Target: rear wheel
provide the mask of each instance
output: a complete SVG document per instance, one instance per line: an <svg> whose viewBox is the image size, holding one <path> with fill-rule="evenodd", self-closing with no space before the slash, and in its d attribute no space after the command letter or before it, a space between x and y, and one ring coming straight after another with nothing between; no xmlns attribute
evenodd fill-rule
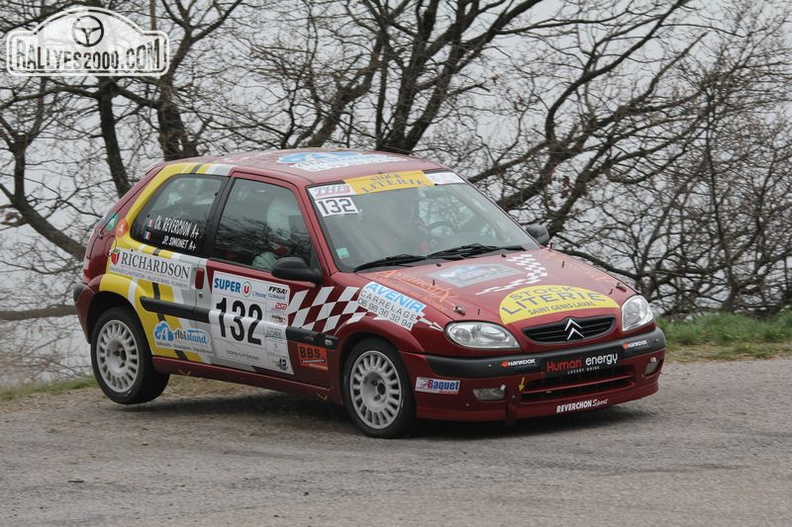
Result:
<svg viewBox="0 0 792 527"><path fill-rule="evenodd" d="M91 344L91 357L94 374L100 387L109 399L122 404L133 404L146 402L154 399L162 393L168 383L169 375L155 372L148 343L137 316L129 307L113 307L100 316L94 327Z"/></svg>
<svg viewBox="0 0 792 527"><path fill-rule="evenodd" d="M345 363L344 372L344 398L346 407L352 419L361 430L369 436L383 438L393 438L405 435L412 429L416 421L414 397L406 370L396 350L388 343L380 339L368 339L355 346Z"/></svg>

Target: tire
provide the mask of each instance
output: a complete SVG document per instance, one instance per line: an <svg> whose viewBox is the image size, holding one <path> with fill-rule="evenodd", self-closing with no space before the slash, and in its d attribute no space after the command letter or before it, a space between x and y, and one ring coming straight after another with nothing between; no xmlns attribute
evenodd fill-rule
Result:
<svg viewBox="0 0 792 527"><path fill-rule="evenodd" d="M412 430L416 422L414 397L408 374L395 348L384 340L378 339L368 339L356 344L344 364L343 391L345 406L354 423L368 436L379 438L395 438L404 436Z"/></svg>
<svg viewBox="0 0 792 527"><path fill-rule="evenodd" d="M155 371L149 346L141 325L134 311L127 307L114 307L102 314L94 326L91 342L91 361L95 377L101 389L110 400L122 404L135 404L151 401L160 395L168 383L169 375Z"/></svg>

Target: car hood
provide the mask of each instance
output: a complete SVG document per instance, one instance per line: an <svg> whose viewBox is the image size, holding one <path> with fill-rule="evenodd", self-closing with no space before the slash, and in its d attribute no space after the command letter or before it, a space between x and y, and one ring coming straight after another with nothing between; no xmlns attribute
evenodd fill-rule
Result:
<svg viewBox="0 0 792 527"><path fill-rule="evenodd" d="M617 312L627 298L636 293L610 275L558 251L543 248L529 251L515 252L374 272L361 273L360 276L412 298L441 313L452 320L485 320L523 327L528 324L553 322L571 315L584 316Z"/></svg>

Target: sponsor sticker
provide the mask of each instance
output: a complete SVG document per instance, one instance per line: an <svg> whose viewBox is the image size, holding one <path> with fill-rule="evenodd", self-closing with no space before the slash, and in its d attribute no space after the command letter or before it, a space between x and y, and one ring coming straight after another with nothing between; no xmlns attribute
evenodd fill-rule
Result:
<svg viewBox="0 0 792 527"><path fill-rule="evenodd" d="M534 284L539 282L548 275L546 268L541 263L536 260L532 254L521 254L506 258L506 261L515 265L522 269L525 273L523 278L515 279L508 283L490 287L476 293L477 296L489 293L507 291Z"/></svg>
<svg viewBox="0 0 792 527"><path fill-rule="evenodd" d="M166 321L161 321L154 329L154 336L156 347L192 352L203 353L212 353L212 346L209 334L202 330L191 328L180 328L172 329Z"/></svg>
<svg viewBox="0 0 792 527"><path fill-rule="evenodd" d="M190 277L193 267L188 263L176 260L172 260L158 256L126 249L117 248L110 254L109 265L109 272L120 274L161 284L185 289L190 287Z"/></svg>
<svg viewBox="0 0 792 527"><path fill-rule="evenodd" d="M118 220L118 214L113 212L111 216L104 227L106 231L112 231L115 227Z"/></svg>
<svg viewBox="0 0 792 527"><path fill-rule="evenodd" d="M404 158L383 154L377 154L343 151L338 152L303 152L288 154L279 158L278 163L289 164L293 167L301 170L313 172L360 165L402 162L409 160Z"/></svg>
<svg viewBox="0 0 792 527"><path fill-rule="evenodd" d="M558 414L576 411L593 409L604 406L608 404L608 399L599 399L595 398L577 402L557 405L556 412Z"/></svg>
<svg viewBox="0 0 792 527"><path fill-rule="evenodd" d="M416 382L415 391L420 392L438 394L458 394L460 389L461 381L459 380L445 380L421 377L417 377Z"/></svg>
<svg viewBox="0 0 792 527"><path fill-rule="evenodd" d="M304 367L322 370L327 370L327 349L300 343L298 346L298 354L300 365Z"/></svg>
<svg viewBox="0 0 792 527"><path fill-rule="evenodd" d="M580 357L556 359L547 359L545 362L545 371L549 374L572 374L598 370L603 367L616 365L619 361L619 352L608 352L584 357Z"/></svg>
<svg viewBox="0 0 792 527"><path fill-rule="evenodd" d="M618 308L618 304L611 298L601 293L582 288L562 285L548 285L546 286L533 286L520 289L506 296L501 302L499 310L503 323L511 323L544 315L585 309L606 308Z"/></svg>
<svg viewBox="0 0 792 527"><path fill-rule="evenodd" d="M434 173L428 173L425 175L437 185L450 184L463 183L462 178L456 174L452 172L438 172Z"/></svg>
<svg viewBox="0 0 792 527"><path fill-rule="evenodd" d="M628 343L623 344L623 349L626 350L640 349L648 346L649 344L648 340L639 340L641 341L636 341Z"/></svg>
<svg viewBox="0 0 792 527"><path fill-rule="evenodd" d="M481 265L459 265L430 275L430 276L454 285L461 287L521 273L517 269L501 264L483 264Z"/></svg>
<svg viewBox="0 0 792 527"><path fill-rule="evenodd" d="M385 191L419 187L433 186L436 184L421 171L407 171L405 172L379 174L354 178L345 180L346 183L359 195Z"/></svg>
<svg viewBox="0 0 792 527"><path fill-rule="evenodd" d="M355 195L354 191L347 183L338 183L336 184L332 184L309 188L308 191L314 199L321 199L340 196L350 196Z"/></svg>
<svg viewBox="0 0 792 527"><path fill-rule="evenodd" d="M220 272L215 272L212 282L212 308L209 314L212 336L218 356L225 359L272 370L293 374L285 333L290 292L289 287L283 284L264 281Z"/></svg>
<svg viewBox="0 0 792 527"><path fill-rule="evenodd" d="M503 368L507 368L526 369L536 367L538 366L535 358L528 359L520 359L503 361L499 364Z"/></svg>
<svg viewBox="0 0 792 527"><path fill-rule="evenodd" d="M425 305L421 302L381 284L372 281L362 288L359 294L358 301L359 306L375 314L379 317L390 321L406 329L411 330L414 324L423 317Z"/></svg>

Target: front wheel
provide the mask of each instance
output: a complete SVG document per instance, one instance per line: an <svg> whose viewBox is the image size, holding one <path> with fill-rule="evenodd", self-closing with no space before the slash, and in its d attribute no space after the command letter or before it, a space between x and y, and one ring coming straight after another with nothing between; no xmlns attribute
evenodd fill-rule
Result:
<svg viewBox="0 0 792 527"><path fill-rule="evenodd" d="M100 387L108 398L115 402L123 404L133 404L146 402L154 399L162 393L168 383L169 375L157 372L154 368L149 347L142 328L135 313L128 307L114 307L102 314L97 321L94 327L91 344L91 360L94 373Z"/></svg>
<svg viewBox="0 0 792 527"><path fill-rule="evenodd" d="M352 419L363 432L371 437L386 438L400 437L408 433L416 422L414 397L406 370L396 350L388 343L379 339L368 339L355 346L345 364L343 385L345 405Z"/></svg>

